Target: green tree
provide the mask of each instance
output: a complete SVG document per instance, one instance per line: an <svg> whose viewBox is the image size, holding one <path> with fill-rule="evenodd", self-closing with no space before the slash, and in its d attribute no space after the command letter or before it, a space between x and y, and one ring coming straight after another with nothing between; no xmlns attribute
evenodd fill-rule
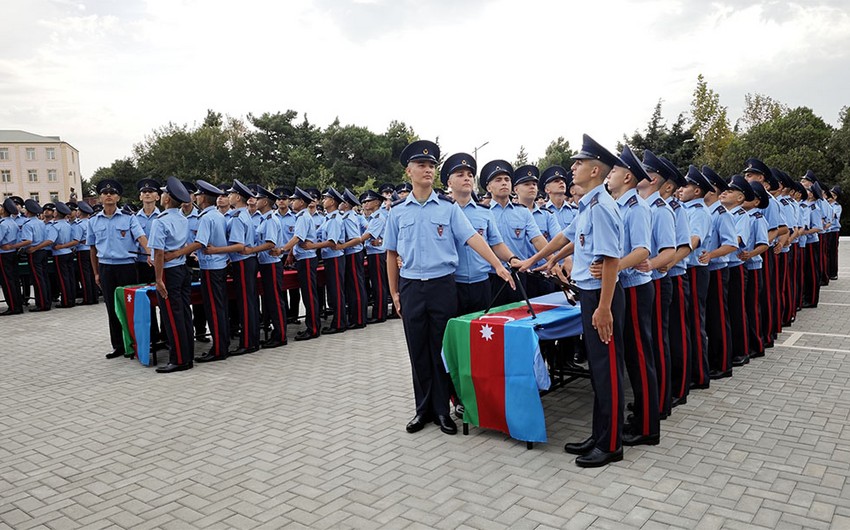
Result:
<svg viewBox="0 0 850 530"><path fill-rule="evenodd" d="M558 138L550 142L545 151L543 157L538 160L536 165L542 171L551 166L556 165L560 165L568 170L572 164L571 158L576 152L571 148L568 140L560 135Z"/></svg>
<svg viewBox="0 0 850 530"><path fill-rule="evenodd" d="M841 109L839 116L839 127L835 129L828 143L827 155L834 168L834 177L829 182L840 186L843 191L838 200L843 205L843 211L850 213L850 176L850 107L846 106ZM840 234L845 235L850 234L850 223L846 212Z"/></svg>
<svg viewBox="0 0 850 530"><path fill-rule="evenodd" d="M742 116L737 120L735 129L746 131L753 127L781 117L790 110L787 106L769 96L757 93L747 93L744 98L745 100L745 106Z"/></svg>
<svg viewBox="0 0 850 530"><path fill-rule="evenodd" d="M718 164L724 152L735 136L731 130L726 107L721 105L719 95L714 90L710 88L701 73L698 78L691 105L691 117L692 123L691 130L698 144L695 163L702 164L707 164L713 167Z"/></svg>
<svg viewBox="0 0 850 530"><path fill-rule="evenodd" d="M97 168L89 180L91 188L90 194L94 194L94 189L98 182L105 179L113 179L119 182L122 186L124 190L124 198L132 201L138 197L137 191L137 182L144 176L136 167L132 159L130 157L116 160L109 166Z"/></svg>
<svg viewBox="0 0 850 530"><path fill-rule="evenodd" d="M525 145L521 145L520 149L516 157L516 159L513 165L514 169L528 164L528 154L524 146Z"/></svg>
<svg viewBox="0 0 850 530"><path fill-rule="evenodd" d="M659 100L647 125L645 134L636 131L630 136L623 135L624 142L641 157L643 149L648 149L657 155L666 157L680 168L685 168L694 160L698 148L698 144L691 128L687 126L687 120L684 114L679 114L672 126L668 126L664 121L662 115L662 102ZM618 144L618 149L622 149L623 144Z"/></svg>
<svg viewBox="0 0 850 530"><path fill-rule="evenodd" d="M364 127L349 125L342 126L337 118L324 132L323 148L325 159L325 167L329 170L332 181L341 188L347 187L352 188L360 186L370 177L380 176L385 177L392 163L392 151L382 135L376 135Z"/></svg>

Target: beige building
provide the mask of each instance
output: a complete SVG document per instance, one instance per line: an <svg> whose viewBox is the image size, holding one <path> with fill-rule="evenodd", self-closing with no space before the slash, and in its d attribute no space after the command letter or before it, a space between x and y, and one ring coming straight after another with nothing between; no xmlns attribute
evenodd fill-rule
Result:
<svg viewBox="0 0 850 530"><path fill-rule="evenodd" d="M57 136L42 136L19 130L0 130L0 192L4 198L13 195L36 199L40 204L59 201L66 202L70 200L73 189L77 197L81 197L81 180L78 150Z"/></svg>

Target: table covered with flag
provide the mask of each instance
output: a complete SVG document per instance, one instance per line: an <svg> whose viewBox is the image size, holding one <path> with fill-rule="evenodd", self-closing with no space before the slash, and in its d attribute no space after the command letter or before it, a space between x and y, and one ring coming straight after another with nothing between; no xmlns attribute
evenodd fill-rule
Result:
<svg viewBox="0 0 850 530"><path fill-rule="evenodd" d="M479 312L451 319L446 328L443 343L443 356L456 390L464 407L463 423L504 432L515 439L530 442L547 442L545 418L539 391L549 389L549 375L540 351L539 341L581 335L580 307L569 305L562 291L532 299L530 303L537 316L533 318L525 301L494 308L486 314Z"/></svg>

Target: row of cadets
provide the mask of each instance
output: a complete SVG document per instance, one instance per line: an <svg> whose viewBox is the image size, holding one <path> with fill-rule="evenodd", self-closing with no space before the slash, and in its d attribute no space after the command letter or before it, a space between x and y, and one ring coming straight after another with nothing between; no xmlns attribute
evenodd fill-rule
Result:
<svg viewBox="0 0 850 530"><path fill-rule="evenodd" d="M290 206L295 215L295 223L291 237L282 248L283 253L290 253L287 259L287 264L295 263L301 292L301 296L305 309L305 329L294 336L296 341L307 340L318 337L320 333L321 320L317 282L317 254L314 246L317 241L317 228L309 206L314 200L313 196L300 188L296 187L291 197Z"/></svg>
<svg viewBox="0 0 850 530"><path fill-rule="evenodd" d="M317 233L317 240L316 249L320 249L325 273L325 290L327 297L327 303L331 313L331 321L320 331L324 334L333 334L343 332L348 328L345 281L346 275L346 262L344 250L340 247L346 242L346 229L342 212L338 208L344 201L343 196L333 188L328 188L324 195L323 205L325 210L324 220Z"/></svg>
<svg viewBox="0 0 850 530"><path fill-rule="evenodd" d="M411 143L401 152L400 161L414 189L406 198L396 202L389 211L384 242L387 253L387 267L389 288L396 311L401 315L412 368L416 412L405 428L410 433L418 432L433 420L445 434L456 434L457 428L449 414L449 381L441 356L443 335L449 319L456 315L457 293L454 274L458 264L458 245L467 244L484 258L497 272L498 277L514 286L512 277L452 199L434 192L433 187L437 161L440 155L439 147L433 142L423 140Z"/></svg>
<svg viewBox="0 0 850 530"><path fill-rule="evenodd" d="M286 187L277 187L272 192L279 197L276 205L277 207L275 214L281 227L281 247L290 240L294 232L295 220L295 215L289 207L290 198L293 193L291 189ZM286 292L287 304L287 323L298 323L298 318L300 303L300 289L296 287ZM285 264L289 254L281 252L282 263Z"/></svg>
<svg viewBox="0 0 850 530"><path fill-rule="evenodd" d="M564 271L571 275L580 291L583 334L594 395L592 435L583 441L565 444L565 452L577 455L576 464L581 467L598 467L622 460L623 426L623 398L622 375L625 370L623 349L624 293L618 278L619 263L624 247L624 229L617 203L605 190L604 182L612 168L624 163L585 133L580 153L573 156L573 182L585 192L580 201L577 215L571 224L553 238L542 250L522 262L520 270L529 270L541 259L549 257L546 268L554 269L559 275L563 274L558 261L572 255L572 260L564 260ZM591 272L591 265L600 263L601 267L597 278Z"/></svg>
<svg viewBox="0 0 850 530"><path fill-rule="evenodd" d="M727 300L729 327L730 332L728 346L731 366L742 366L749 362L749 348L746 303L747 272L742 254L751 238L751 221L744 206L746 202L754 201L755 195L751 185L740 175L734 175L730 180L727 190L721 195L720 200L733 219L737 243L735 251L728 255L727 268Z"/></svg>
<svg viewBox="0 0 850 530"><path fill-rule="evenodd" d="M388 290L386 274L386 252L383 245L383 239L386 223L386 210L381 208L384 201L382 196L372 190L368 190L359 197L367 227L361 237L365 249L368 272L368 297L373 303L372 313L367 322L371 323L385 322L387 318L387 310Z"/></svg>
<svg viewBox="0 0 850 530"><path fill-rule="evenodd" d="M536 202L540 172L536 166L526 165L514 170L514 191L517 197L517 204L528 208L532 215L542 236L542 240L535 241L531 236L526 238L523 256L527 257L535 253L561 231L561 227L554 213L544 206L540 207ZM542 276L526 276L527 295L531 298L554 292L555 288L552 281Z"/></svg>
<svg viewBox="0 0 850 530"><path fill-rule="evenodd" d="M186 243L188 245L194 242L198 228L200 212L192 200L198 189L196 185L192 182L184 179L182 183L189 194L190 200L191 201L181 204L181 212L187 220L188 224L188 233ZM206 321L205 314L202 304L192 304L192 320L194 332L194 338L196 342L209 343L210 339L206 335ZM200 273L198 262L196 256L189 253L186 257L186 264L190 271L190 278L192 282L199 280Z"/></svg>
<svg viewBox="0 0 850 530"><path fill-rule="evenodd" d="M342 215L346 242L342 245L345 255L345 291L348 311L347 315L349 329L360 329L366 327L368 300L365 285L365 277L363 265L363 243L361 238L365 225L364 218L353 209L360 204L359 200L348 188L342 192L343 202L339 205Z"/></svg>
<svg viewBox="0 0 850 530"><path fill-rule="evenodd" d="M76 227L75 238L79 240L79 244L75 247L78 269L78 277L81 289L82 301L82 305L92 305L98 303L98 288L94 281L94 276L91 264L91 258L90 247L86 242L89 229L90 219L94 214L94 210L91 205L84 201L76 202L77 210L77 218L74 224Z"/></svg>
<svg viewBox="0 0 850 530"><path fill-rule="evenodd" d="M828 201L832 208L832 220L828 233L831 240L827 257L828 261L827 274L829 280L837 280L838 276L838 255L839 237L841 226L840 219L843 209L838 200L841 195L841 186L835 185L829 191L829 196Z"/></svg>
<svg viewBox="0 0 850 530"><path fill-rule="evenodd" d="M8 308L0 314L4 316L8 315L21 314L23 310L21 291L18 284L19 280L17 271L18 267L17 250L14 246L18 241L19 226L16 220L19 215L19 210L12 197L7 197L3 201L0 211L0 285Z"/></svg>
<svg viewBox="0 0 850 530"><path fill-rule="evenodd" d="M46 225L46 240L50 241L49 245L53 258L59 290L61 297L61 302L55 307L62 308L70 308L75 306L76 300L76 278L74 272L74 247L79 244L79 240L72 238L72 226L68 219L73 211L64 203L58 201L55 205L56 217Z"/></svg>

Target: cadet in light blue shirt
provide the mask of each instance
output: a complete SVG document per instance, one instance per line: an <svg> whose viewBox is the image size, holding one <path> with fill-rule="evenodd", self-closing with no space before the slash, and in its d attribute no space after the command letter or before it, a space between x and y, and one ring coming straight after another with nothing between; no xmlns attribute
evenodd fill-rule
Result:
<svg viewBox="0 0 850 530"><path fill-rule="evenodd" d="M347 315L349 328L358 329L366 326L368 307L368 301L363 263L362 229L365 228L365 221L353 208L360 205L359 200L349 189L345 189L342 195L344 200L340 205L340 209L343 213L343 220L345 227L345 236L346 242L343 246L345 254L345 290L348 309Z"/></svg>
<svg viewBox="0 0 850 530"><path fill-rule="evenodd" d="M76 306L76 281L74 273L74 253L73 249L80 241L72 238L72 224L68 221L73 212L65 203L56 202L56 218L47 227L53 234L49 237L53 242L51 249L56 269L56 279L58 283L61 300L59 307L68 308Z"/></svg>
<svg viewBox="0 0 850 530"><path fill-rule="evenodd" d="M306 328L296 335L295 340L307 340L318 337L320 333L321 320L319 313L320 309L317 286L317 266L316 251L313 246L317 241L317 231L309 207L314 201L312 196L297 186L291 198L290 206L295 213L296 220L293 235L283 248L283 252L291 252L287 262L295 261L302 298L305 309L305 322Z"/></svg>
<svg viewBox="0 0 850 530"><path fill-rule="evenodd" d="M561 230L570 225L578 210L565 199L570 198L569 185L572 180L572 173L561 166L554 165L548 168L543 171L540 178L540 186L543 188L549 199L546 205L555 215ZM551 233L549 239L553 238L556 233Z"/></svg>
<svg viewBox="0 0 850 530"><path fill-rule="evenodd" d="M359 198L367 224L364 232L361 237L365 245L369 280L368 290L370 298L373 302L373 308L369 322L384 322L387 317L388 283L386 272L386 251L383 244L383 239L385 232L388 209L382 207L386 201L382 196L372 190L367 190Z"/></svg>
<svg viewBox="0 0 850 530"><path fill-rule="evenodd" d="M23 310L21 292L18 282L18 274L17 251L11 247L18 242L19 226L14 218L18 216L18 208L12 198L6 197L0 207L0 285L8 308L1 315L21 314Z"/></svg>
<svg viewBox="0 0 850 530"><path fill-rule="evenodd" d="M263 301L263 320L271 325L271 330L265 341L261 342L261 347L265 349L276 348L287 344L286 325L286 306L283 294L283 270L278 250L273 250L280 246L281 227L272 209L276 204L279 197L260 185L255 185L257 195L256 202L257 212L260 216L260 222L256 229L256 239L254 245L245 249L243 253L257 254L259 265L260 277L263 287L262 297Z"/></svg>
<svg viewBox="0 0 850 530"><path fill-rule="evenodd" d="M347 241L346 232L345 217L338 207L345 201L341 194L332 187L325 191L323 205L326 212L323 223L317 232L316 248L321 250L325 273L326 299L333 318L328 326L322 329L322 333L329 334L344 332L348 326L348 320L346 314L346 299L347 293L345 288L346 268L346 261L341 246Z"/></svg>

